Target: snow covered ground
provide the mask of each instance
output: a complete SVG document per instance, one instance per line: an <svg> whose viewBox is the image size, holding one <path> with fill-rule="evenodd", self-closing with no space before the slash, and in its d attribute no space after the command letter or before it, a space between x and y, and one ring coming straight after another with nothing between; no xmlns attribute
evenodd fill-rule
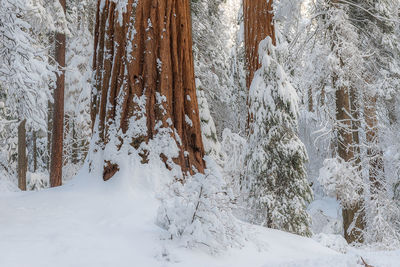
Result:
<svg viewBox="0 0 400 267"><path fill-rule="evenodd" d="M399 266L400 251L380 252L350 249L346 255L338 253L321 245L312 239L254 226L248 226L249 240L243 248L230 250L220 255L211 255L200 249L186 249L171 241L160 240L164 230L155 225L156 212L159 204L151 190L151 178L132 174L133 177L115 177L106 183L82 171L79 175L65 186L36 192L0 192L0 267L89 267L94 266L133 267L151 266L230 267L249 266L253 267L298 266L322 267L327 266L363 266L360 262L360 254L373 266Z"/></svg>

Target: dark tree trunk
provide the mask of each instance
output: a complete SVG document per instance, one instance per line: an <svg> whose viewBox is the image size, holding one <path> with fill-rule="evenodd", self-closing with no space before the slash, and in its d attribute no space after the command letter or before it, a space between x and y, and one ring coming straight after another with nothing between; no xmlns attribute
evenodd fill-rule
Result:
<svg viewBox="0 0 400 267"><path fill-rule="evenodd" d="M139 136L131 136L130 144L136 148L152 139L158 132L155 128L156 122L161 122L162 127L176 131L177 135L171 134L179 148L180 152L178 157L174 159L175 163L181 166L183 173L203 172L205 165L203 159L204 151L200 129L200 123L194 79L194 71L192 51L192 39L189 0L142 0L136 1L137 5L133 7L134 0L128 0L125 13L119 15L114 1L105 0L102 9L98 0L95 36L95 43L94 68L96 72L95 81L95 88L92 95L92 119L97 121L98 129L93 129L99 133L100 143L104 145L110 141L110 128L121 129L124 135L130 127L129 122L132 117L138 120L137 112L142 109L133 98L145 96L144 115L146 119L147 131ZM120 169L114 164L107 161L103 176L104 181L110 178ZM164 101L158 103L157 95L165 97ZM146 163L146 152L141 156ZM191 120L192 124L187 123L186 117ZM166 155L160 155L164 160Z"/></svg>
<svg viewBox="0 0 400 267"><path fill-rule="evenodd" d="M321 87L320 99L319 104L320 102L320 107L324 107L325 105L325 89L326 85L324 84L322 84Z"/></svg>
<svg viewBox="0 0 400 267"><path fill-rule="evenodd" d="M310 86L308 90L308 111L310 112L314 112L313 93L312 87Z"/></svg>
<svg viewBox="0 0 400 267"><path fill-rule="evenodd" d="M57 75L56 88L54 92L54 102L52 135L50 173L50 187L60 186L62 183L63 152L63 143L64 111L64 96L65 74L65 63L66 41L66 37L64 33L56 33L55 42L55 51L56 61L58 65L58 69L59 73ZM66 0L59 0L65 12L66 8Z"/></svg>
<svg viewBox="0 0 400 267"><path fill-rule="evenodd" d="M26 183L27 165L26 144L26 120L22 120L24 121L21 121L18 127L18 186L21 190L26 191Z"/></svg>
<svg viewBox="0 0 400 267"><path fill-rule="evenodd" d="M78 162L78 150L79 150L78 146L78 142L76 134L75 124L73 120L72 121L72 141L73 139L72 148L72 158L71 160L73 164L77 164ZM83 146L80 148L82 149L85 147Z"/></svg>
<svg viewBox="0 0 400 267"><path fill-rule="evenodd" d="M33 143L33 171L36 172L37 170L37 132L35 131L33 131L33 135L32 139Z"/></svg>

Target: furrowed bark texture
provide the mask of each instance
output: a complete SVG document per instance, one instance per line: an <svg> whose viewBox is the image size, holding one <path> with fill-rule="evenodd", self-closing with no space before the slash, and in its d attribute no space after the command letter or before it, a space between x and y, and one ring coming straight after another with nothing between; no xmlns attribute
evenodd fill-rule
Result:
<svg viewBox="0 0 400 267"><path fill-rule="evenodd" d="M22 120L24 121L21 121L18 127L18 186L20 190L26 191L26 182L27 166L26 143L26 120Z"/></svg>
<svg viewBox="0 0 400 267"><path fill-rule="evenodd" d="M273 0L243 0L244 23L245 29L244 28L245 45L246 67L246 86L249 91L255 72L261 67L259 60L258 49L260 42L268 36L270 36L274 45L276 44L275 28L273 22ZM247 129L252 119L251 114L248 114L247 123ZM249 99L247 105L250 106Z"/></svg>
<svg viewBox="0 0 400 267"><path fill-rule="evenodd" d="M106 145L110 139L111 129L120 129L123 135L129 133L131 120L138 120L142 116L146 117L146 132L139 135L129 136L131 145L136 148L154 138L157 133L156 123L161 123L161 127L172 129L171 137L175 140L180 150L178 157L174 159L175 163L181 166L183 173L203 172L205 165L203 160L204 150L201 137L199 116L197 99L195 90L190 9L188 0L128 0L126 5L121 10L113 1L105 0L103 7L98 0L95 36L95 53L93 61L95 73L95 85L92 94L92 120L95 121L101 144ZM120 169L114 164L107 162L103 175L104 181L110 178ZM136 99L145 96L145 107L139 105ZM146 152L141 156L146 163ZM159 155L165 160L165 155Z"/></svg>
<svg viewBox="0 0 400 267"><path fill-rule="evenodd" d="M249 89L255 73L260 67L258 52L259 43L268 36L270 36L274 45L276 45L275 29L273 22L273 0L243 0L244 23L245 27L245 46L247 70L246 82L248 90Z"/></svg>
<svg viewBox="0 0 400 267"><path fill-rule="evenodd" d="M54 92L54 101L52 133L50 173L50 186L53 187L62 185L63 150L63 142L64 114L64 97L65 75L65 63L66 41L66 37L64 33L56 33L55 42L55 55L59 73L57 75L56 88ZM66 7L66 0L59 0L61 5L65 13Z"/></svg>

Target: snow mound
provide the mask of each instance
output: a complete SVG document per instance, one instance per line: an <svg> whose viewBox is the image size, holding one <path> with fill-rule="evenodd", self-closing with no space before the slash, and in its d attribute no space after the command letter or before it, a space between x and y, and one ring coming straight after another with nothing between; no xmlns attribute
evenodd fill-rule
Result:
<svg viewBox="0 0 400 267"><path fill-rule="evenodd" d="M338 252L345 254L347 251L348 245L345 239L340 235L328 234L321 233L319 234L314 236L313 239L320 243L320 244L324 246L332 249Z"/></svg>
<svg viewBox="0 0 400 267"><path fill-rule="evenodd" d="M9 176L5 173L0 172L0 194L10 192L15 192L19 191L19 190L16 184L12 182L12 181Z"/></svg>
<svg viewBox="0 0 400 267"><path fill-rule="evenodd" d="M309 267L338 266L357 266L357 258L351 255L343 255L325 247L311 239L275 230L244 224L248 237L241 247L229 248L222 253L213 255L201 249L184 247L178 240L163 240L169 232L156 225L157 211L160 205L157 195L163 188L165 177L164 166L142 165L134 161L126 161L128 168L116 174L111 180L104 182L93 174L89 174L87 164L79 174L65 186L37 191L0 194L0 266L15 267L68 267L107 266L126 267L139 266L148 267L167 266L198 267L209 266L213 267L274 266L305 266Z"/></svg>

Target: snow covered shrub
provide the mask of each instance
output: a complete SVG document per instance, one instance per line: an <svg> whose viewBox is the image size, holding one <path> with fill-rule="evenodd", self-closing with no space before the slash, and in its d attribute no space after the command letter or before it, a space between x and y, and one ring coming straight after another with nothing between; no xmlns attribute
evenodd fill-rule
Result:
<svg viewBox="0 0 400 267"><path fill-rule="evenodd" d="M245 139L238 134L232 133L230 129L226 128L222 134L222 151L224 155L223 169L225 176L228 176L233 184L233 188L239 188L239 179L243 172L244 162L245 158L244 152L246 149L247 143L246 139Z"/></svg>
<svg viewBox="0 0 400 267"><path fill-rule="evenodd" d="M215 124L213 119L210 113L208 102L205 96L204 90L202 90L200 84L201 84L200 80L196 79L197 95L199 110L200 122L201 126L202 138L205 151L206 154L212 157L217 161L221 161L222 157L221 150L221 145L218 140Z"/></svg>
<svg viewBox="0 0 400 267"><path fill-rule="evenodd" d="M159 208L157 219L157 224L168 231L170 239L178 239L183 246L191 248L196 247L206 247L210 253L218 253L230 247L241 246L241 227L238 221L232 214L232 202L231 204L232 193L227 187L225 182L217 166L210 158L206 158L207 168L204 174L198 174L187 178L183 185L180 181L176 181L171 184L167 193L161 197L161 205Z"/></svg>
<svg viewBox="0 0 400 267"><path fill-rule="evenodd" d="M261 67L255 74L249 91L250 113L249 140L245 159L246 165L246 173L243 182L247 184L250 196L250 206L252 214L251 220L255 223L265 226L307 236L311 235L310 226L310 218L306 211L306 206L313 198L311 189L308 183L305 167L307 155L304 145L298 137L297 120L298 109L297 104L298 98L295 90L290 83L289 79L281 65L279 55L269 36L259 44L259 54Z"/></svg>
<svg viewBox="0 0 400 267"><path fill-rule="evenodd" d="M318 180L327 195L334 197L339 199L344 207L350 207L358 203L363 198L362 193L363 189L362 186L363 182L356 167L350 163L346 162L339 158L334 158L330 159L325 159L323 166L320 170L320 174Z"/></svg>
<svg viewBox="0 0 400 267"><path fill-rule="evenodd" d="M1 151L0 152L0 193L3 192L15 192L20 190L17 186L16 181L17 181L15 172L13 170L10 170L10 167L8 161L8 156L6 151L5 149Z"/></svg>
<svg viewBox="0 0 400 267"><path fill-rule="evenodd" d="M313 236L313 239L320 243L322 245L329 248L341 253L345 254L347 251L348 245L346 240L340 235L330 234L320 233L320 234Z"/></svg>
<svg viewBox="0 0 400 267"><path fill-rule="evenodd" d="M49 174L47 173L42 173L38 172L34 173L28 172L27 175L27 189L33 191L37 191L49 187Z"/></svg>
<svg viewBox="0 0 400 267"><path fill-rule="evenodd" d="M365 233L364 234L367 243L375 247L383 249L398 249L400 246L400 213L399 206L392 200L387 198L387 196L382 194L373 199L367 204L368 213L367 211L368 220Z"/></svg>

